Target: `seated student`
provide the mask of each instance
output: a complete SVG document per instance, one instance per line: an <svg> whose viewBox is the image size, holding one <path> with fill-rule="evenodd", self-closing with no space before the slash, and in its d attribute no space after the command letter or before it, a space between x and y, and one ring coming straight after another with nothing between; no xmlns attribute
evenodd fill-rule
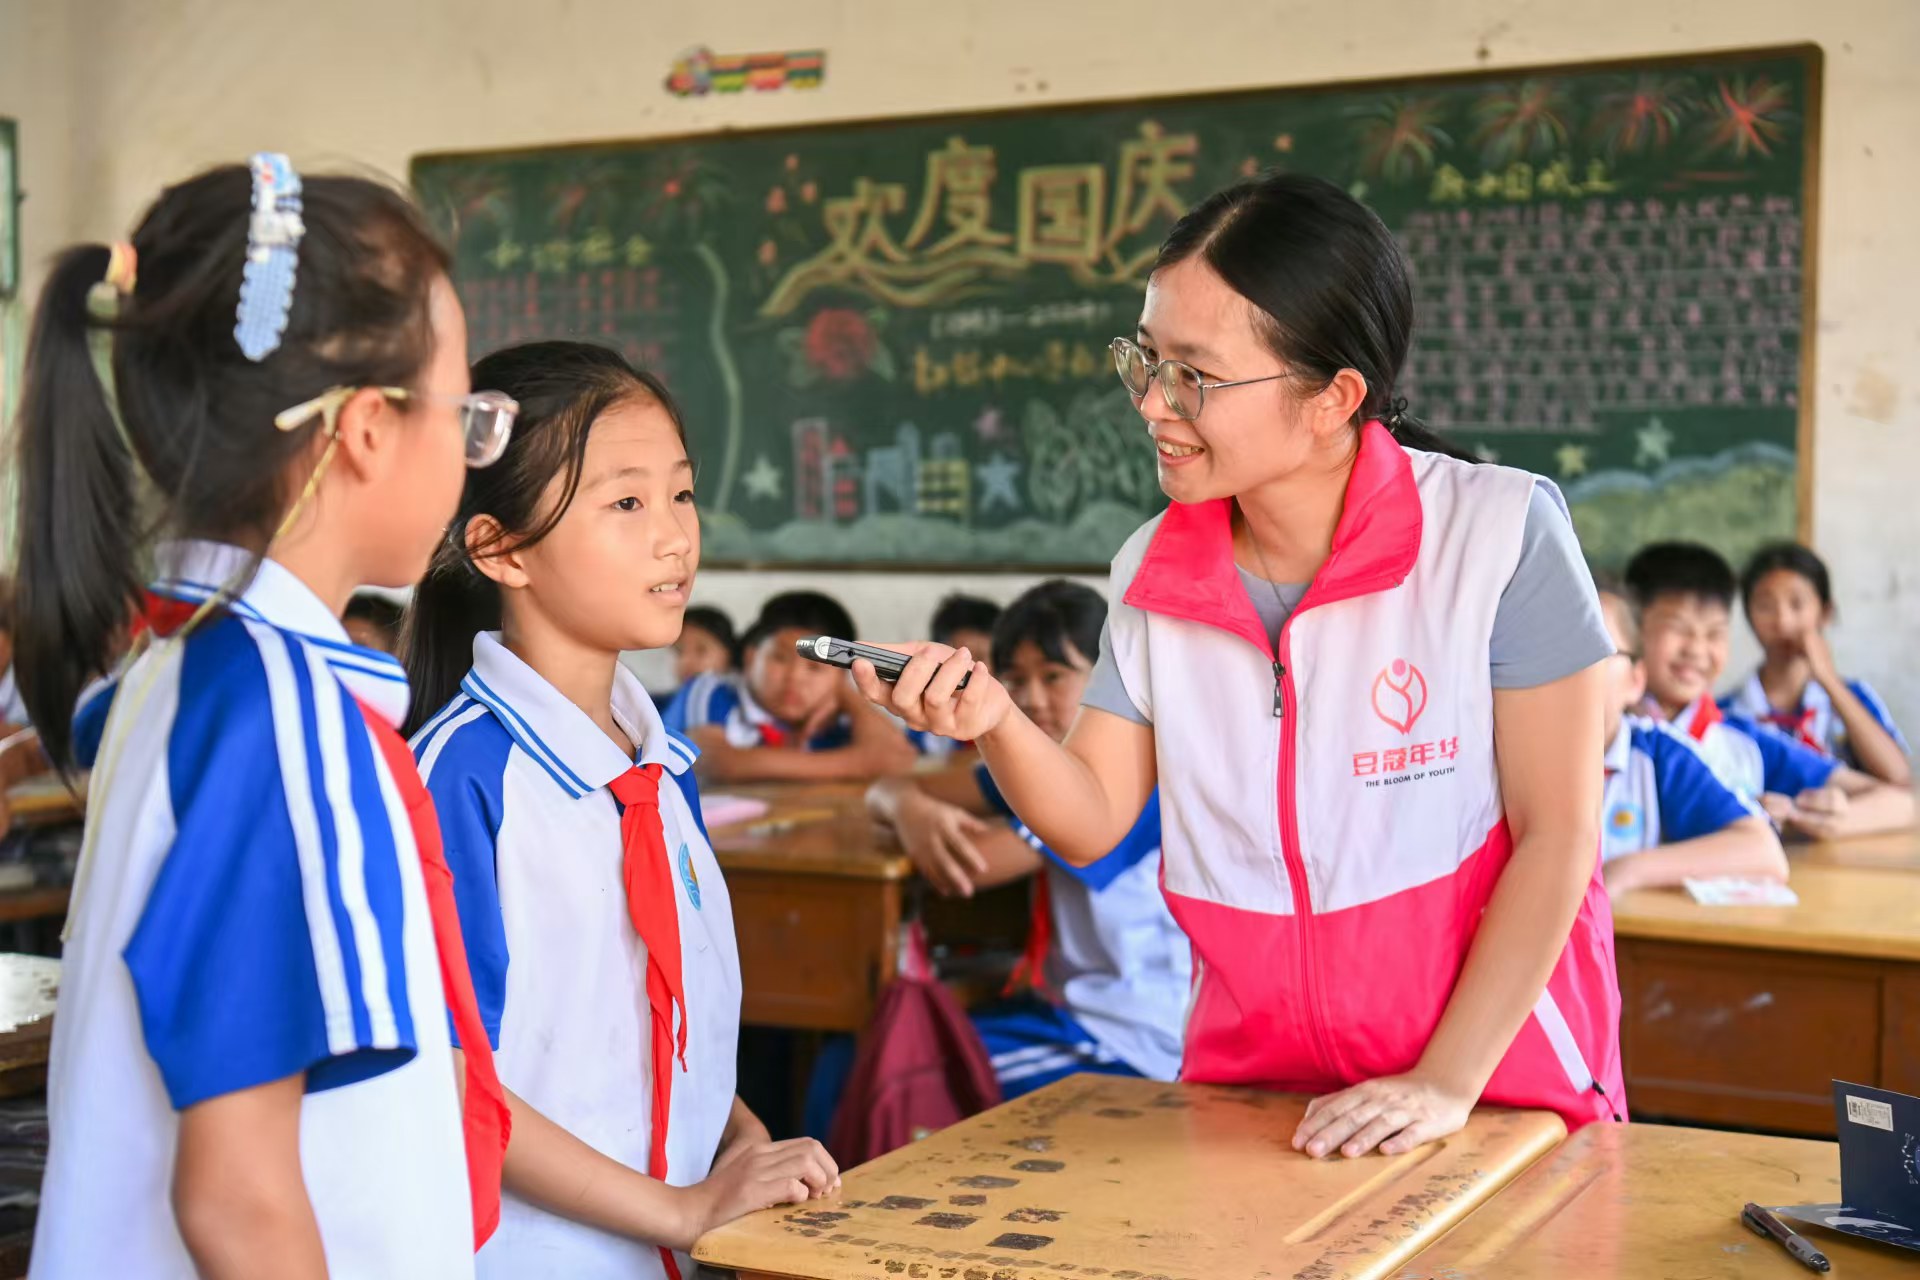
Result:
<svg viewBox="0 0 1920 1280"><path fill-rule="evenodd" d="M1757 799L1782 828L1822 839L1906 827L1914 821L1912 792L1887 785L1824 756L1769 727L1722 711L1711 694L1728 661L1730 609L1735 591L1734 571L1718 554L1700 544L1669 542L1644 547L1627 566L1626 581L1641 615L1642 645L1649 695L1663 717L1696 743L1722 780L1747 797Z"/></svg>
<svg viewBox="0 0 1920 1280"><path fill-rule="evenodd" d="M1741 876L1785 880L1788 866L1778 838L1765 816L1721 782L1690 744L1668 725L1626 713L1641 703L1646 694L1646 671L1639 655L1639 626L1629 602L1620 593L1602 588L1598 597L1617 653L1607 662L1607 700L1605 706L1606 777L1602 814L1603 879L1610 894L1679 884L1688 877Z"/></svg>
<svg viewBox="0 0 1920 1280"><path fill-rule="evenodd" d="M984 656L990 652L995 624L1001 613L1000 606L983 598L956 593L941 600L932 617L929 632L936 642ZM908 736L923 756L941 760L949 759L957 753L971 750L972 745L918 730L908 730Z"/></svg>
<svg viewBox="0 0 1920 1280"><path fill-rule="evenodd" d="M1765 653L1762 663L1737 691L1720 702L1722 710L1772 725L1812 747L1895 786L1908 786L1911 779L1907 745L1885 705L1865 682L1841 677L1823 632L1834 616L1828 567L1810 548L1786 541L1762 548L1751 560L1741 578L1742 599L1749 622Z"/></svg>
<svg viewBox="0 0 1920 1280"><path fill-rule="evenodd" d="M724 674L733 672L738 666L738 640L731 620L722 610L710 607L691 607L686 610L684 624L679 638L672 647L675 660L676 686L683 687L702 674Z"/></svg>
<svg viewBox="0 0 1920 1280"><path fill-rule="evenodd" d="M801 639L824 634L854 639L853 620L839 603L817 592L791 592L771 598L742 641L743 671L700 674L680 690L663 717L668 728L686 735L701 749L700 776L716 781L863 780L912 770L918 754L899 724L862 699L844 672L800 657L795 644Z"/></svg>
<svg viewBox="0 0 1920 1280"><path fill-rule="evenodd" d="M931 621L930 634L935 641L955 649L966 648L979 655L990 652L996 624L1002 612L1000 606L983 598L956 593L945 597L936 608Z"/></svg>
<svg viewBox="0 0 1920 1280"><path fill-rule="evenodd" d="M896 832L921 873L945 894L962 896L1037 873L1027 969L1044 998L1029 998L975 1016L1006 1098L1013 1098L1080 1070L1173 1080L1181 1060L1182 1027L1191 979L1191 949L1159 893L1160 833L1157 792L1126 837L1100 861L1078 868L1056 856L1012 813L982 763L919 777L883 780L868 791L869 810ZM1079 707L1108 610L1101 594L1079 583L1051 580L1024 593L999 617L990 647L993 668L1023 711L1057 740L1064 739Z"/></svg>
<svg viewBox="0 0 1920 1280"><path fill-rule="evenodd" d="M403 612L401 607L383 596L364 592L350 598L342 616L343 625L353 643L389 655L397 655Z"/></svg>

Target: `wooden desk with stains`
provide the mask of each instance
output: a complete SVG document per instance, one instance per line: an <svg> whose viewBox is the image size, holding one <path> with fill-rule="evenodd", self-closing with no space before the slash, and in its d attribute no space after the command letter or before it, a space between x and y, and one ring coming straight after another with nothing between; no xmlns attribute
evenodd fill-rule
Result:
<svg viewBox="0 0 1920 1280"><path fill-rule="evenodd" d="M702 1263L738 1270L743 1280L776 1277L834 1280L1088 1280L1128 1276L1189 1280L1244 1280L1283 1275L1359 1280L1389 1275L1560 1142L1565 1127L1548 1112L1476 1112L1463 1132L1400 1157L1312 1161L1288 1146L1306 1101L1294 1095L1077 1075L850 1171L835 1197L751 1216L703 1236L693 1254Z"/></svg>
<svg viewBox="0 0 1920 1280"><path fill-rule="evenodd" d="M1920 860L1920 834L1820 846L1794 853L1790 884L1801 899L1796 907L1707 907L1678 890L1640 891L1614 903L1617 958L1623 999L1623 1049L1629 1107L1638 1115L1827 1136L1834 1134L1830 1081L1837 1077L1911 1093L1920 1091L1920 868L1909 868L1908 859Z"/></svg>
<svg viewBox="0 0 1920 1280"><path fill-rule="evenodd" d="M1399 1280L1631 1280L1684 1276L1694 1280L1807 1277L1811 1274L1775 1244L1750 1233L1738 1219L1746 1201L1767 1205L1839 1202L1838 1153L1834 1143L1659 1126L1594 1124L1580 1130L1399 1272ZM1912 1255L1831 1232L1794 1225L1831 1259L1833 1280L1873 1280L1913 1275Z"/></svg>
<svg viewBox="0 0 1920 1280"><path fill-rule="evenodd" d="M744 988L743 1022L802 1030L857 1031L865 1025L879 993L896 971L904 886L914 871L905 855L882 846L864 811L864 787L847 783L798 786L728 786L716 789L765 800L771 808L763 819L712 830L712 840L733 904Z"/></svg>

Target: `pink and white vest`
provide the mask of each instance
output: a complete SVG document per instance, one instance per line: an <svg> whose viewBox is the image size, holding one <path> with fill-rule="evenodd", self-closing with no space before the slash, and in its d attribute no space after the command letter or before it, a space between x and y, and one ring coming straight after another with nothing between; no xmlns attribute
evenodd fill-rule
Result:
<svg viewBox="0 0 1920 1280"><path fill-rule="evenodd" d="M1415 1067L1452 993L1485 906L1512 851L1496 768L1489 644L1498 601L1517 564L1534 479L1529 473L1405 450L1376 422L1365 427L1331 551L1274 648L1235 570L1228 502L1173 506L1133 535L1114 562L1111 645L1128 691L1155 729L1163 816L1163 884L1172 912L1196 947L1195 987L1186 1030L1183 1079L1321 1092ZM1609 908L1595 847L1593 879L1548 985L1481 1096L1484 1103L1554 1109L1572 1126L1626 1114L1618 1041L1620 1011Z"/></svg>

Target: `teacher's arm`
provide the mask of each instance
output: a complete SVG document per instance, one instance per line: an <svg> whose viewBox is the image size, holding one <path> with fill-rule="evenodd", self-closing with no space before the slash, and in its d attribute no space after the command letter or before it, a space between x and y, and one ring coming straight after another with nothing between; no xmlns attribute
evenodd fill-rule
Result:
<svg viewBox="0 0 1920 1280"><path fill-rule="evenodd" d="M954 739L975 741L1004 799L1025 824L1065 861L1088 865L1112 850L1132 830L1158 782L1152 728L1095 708L1083 708L1064 743L1056 742L1013 705L1007 692L983 664L940 644L885 646L913 656L892 687L879 680L870 663L857 661L852 672L861 693L916 728ZM959 680L969 677L967 688L958 691Z"/></svg>
<svg viewBox="0 0 1920 1280"><path fill-rule="evenodd" d="M1417 1066L1405 1075L1372 1080L1312 1102L1292 1144L1317 1157L1335 1152L1354 1157L1377 1147L1393 1155L1459 1130L1541 995L1566 942L1597 863L1603 782L1602 669L1598 664L1543 686L1493 691L1496 761L1513 853L1492 894L1447 1007Z"/></svg>

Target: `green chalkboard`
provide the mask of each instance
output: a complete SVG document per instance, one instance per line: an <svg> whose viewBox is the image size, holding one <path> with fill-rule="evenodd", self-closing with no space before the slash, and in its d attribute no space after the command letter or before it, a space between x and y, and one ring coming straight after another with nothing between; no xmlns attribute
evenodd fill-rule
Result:
<svg viewBox="0 0 1920 1280"><path fill-rule="evenodd" d="M453 243L476 353L536 336L604 339L662 373L684 404L697 463L709 563L1098 566L1162 503L1143 426L1112 372L1106 343L1134 327L1146 269L1169 222L1209 191L1270 167L1322 174L1368 201L1401 239L1416 270L1419 331L1402 387L1417 414L1488 457L1550 475L1564 487L1595 562L1616 563L1648 536L1704 536L1733 554L1796 529L1811 275L1807 262L1819 91L1819 51L1797 48L1420 80L1248 92L417 159L412 178Z"/></svg>

